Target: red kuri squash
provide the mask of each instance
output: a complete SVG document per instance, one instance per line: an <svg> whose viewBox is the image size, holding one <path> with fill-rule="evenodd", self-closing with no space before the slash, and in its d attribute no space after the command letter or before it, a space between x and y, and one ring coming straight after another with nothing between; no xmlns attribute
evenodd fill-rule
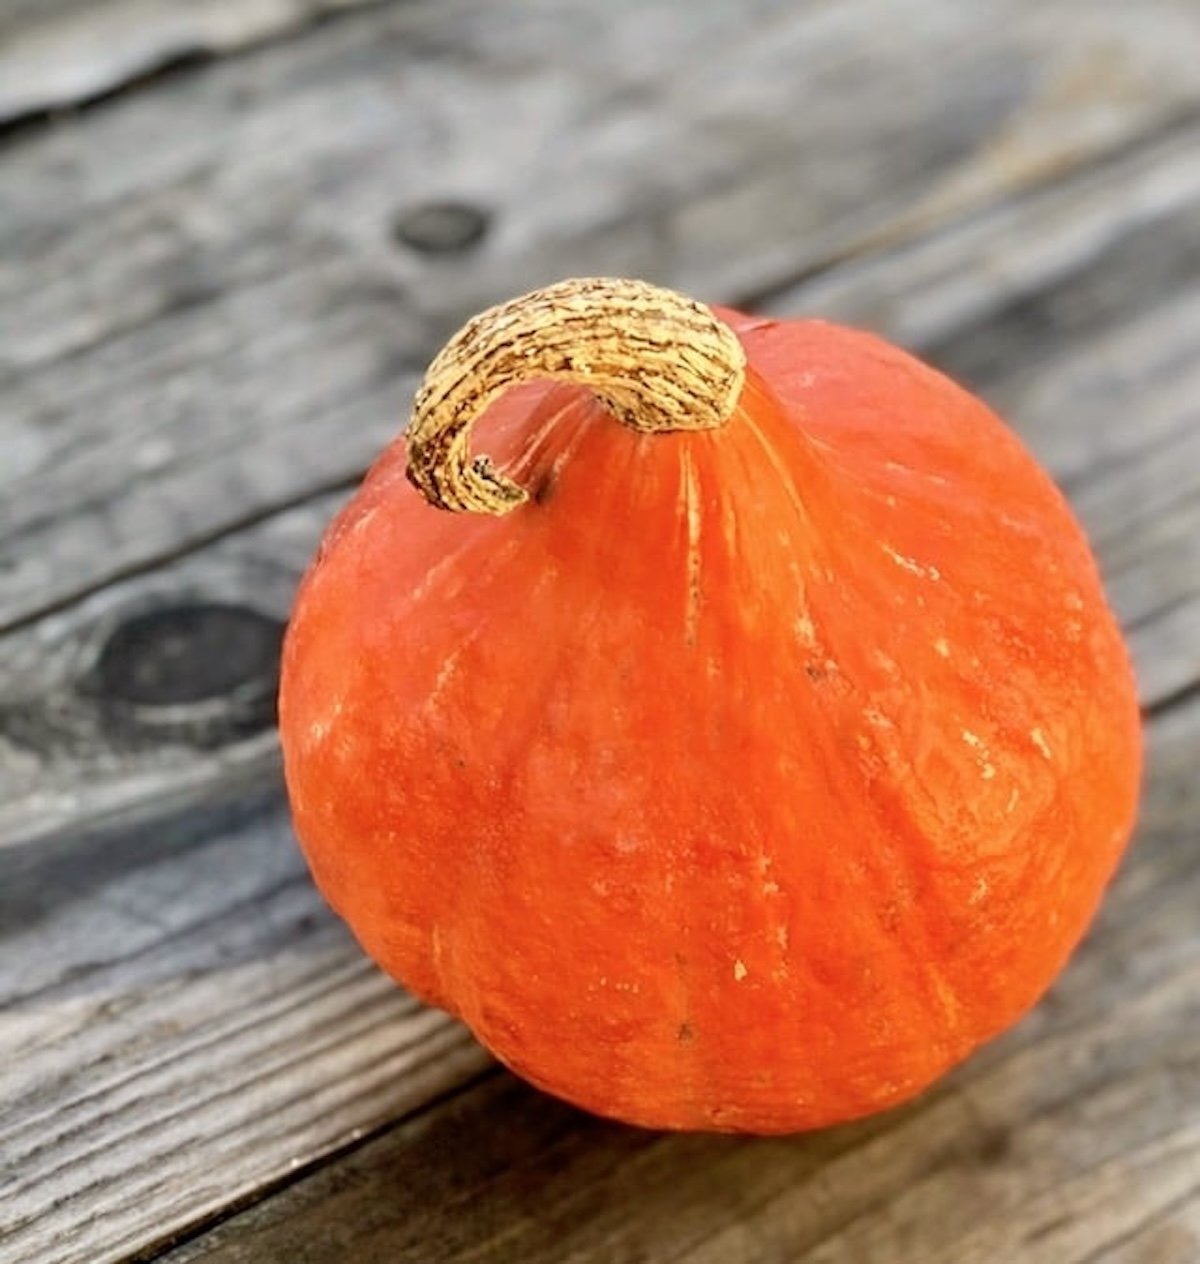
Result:
<svg viewBox="0 0 1200 1264"><path fill-rule="evenodd" d="M286 775L297 831L317 884L378 963L422 998L461 1017L498 1057L539 1086L603 1114L651 1126L779 1132L830 1124L901 1103L1022 1015L1049 986L1086 928L1132 828L1141 765L1138 711L1129 660L1082 532L1050 479L994 413L946 378L872 335L811 320L777 322L706 307L640 282L566 281L482 314L431 365L407 435L387 450L330 530L301 588L287 637L280 704Z"/></svg>

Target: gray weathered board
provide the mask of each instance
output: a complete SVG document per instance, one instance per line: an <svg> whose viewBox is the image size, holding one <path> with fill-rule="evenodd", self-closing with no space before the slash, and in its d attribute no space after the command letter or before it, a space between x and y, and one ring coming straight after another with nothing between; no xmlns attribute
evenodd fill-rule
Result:
<svg viewBox="0 0 1200 1264"><path fill-rule="evenodd" d="M1192 0L1103 5L1081 0L818 0L802 4L586 0L0 0L0 1262L521 1260L1192 1264L1200 1259L1200 128L1200 6ZM414 1004L365 961L310 887L286 823L270 719L279 630L304 558L371 455L399 428L420 365L461 316L554 275L632 273L778 314L818 312L880 328L974 385L1003 410L1062 482L1091 532L1138 665L1151 753L1141 831L1092 935L1060 984L1028 1020L910 1108L849 1128L784 1140L657 1136L592 1120L500 1074L457 1025Z"/></svg>

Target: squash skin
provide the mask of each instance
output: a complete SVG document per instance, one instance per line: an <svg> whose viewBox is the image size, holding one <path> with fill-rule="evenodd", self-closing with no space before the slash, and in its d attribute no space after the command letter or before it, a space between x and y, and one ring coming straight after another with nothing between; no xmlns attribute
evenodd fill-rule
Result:
<svg viewBox="0 0 1200 1264"><path fill-rule="evenodd" d="M406 483L404 439L389 448L330 530L299 591L285 646L279 713L287 784L299 839L318 886L376 962L420 997L459 1016L500 1059L534 1083L591 1111L647 1126L780 1133L828 1125L900 1104L1020 1018L1054 980L1087 927L1133 828L1142 762L1133 671L1083 534L1055 486L992 411L941 375L874 336L815 321L768 322L717 310L739 334L750 364L740 409L721 431L636 435L576 387L516 387L480 420L477 443L535 495L506 518L439 512Z"/></svg>

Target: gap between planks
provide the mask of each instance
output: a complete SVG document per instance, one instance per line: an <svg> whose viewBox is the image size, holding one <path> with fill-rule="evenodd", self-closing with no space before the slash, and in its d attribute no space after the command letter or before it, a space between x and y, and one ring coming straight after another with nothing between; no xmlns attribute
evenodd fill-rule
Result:
<svg viewBox="0 0 1200 1264"><path fill-rule="evenodd" d="M0 145L26 138L37 128L60 123L67 112L74 116L108 104L122 96L161 84L164 78L190 73L216 59L253 52L270 44L303 37L308 30L368 8L401 2L405 0L207 0L201 6L186 0L159 0L150 6L135 0L77 0L15 18L0 15Z"/></svg>

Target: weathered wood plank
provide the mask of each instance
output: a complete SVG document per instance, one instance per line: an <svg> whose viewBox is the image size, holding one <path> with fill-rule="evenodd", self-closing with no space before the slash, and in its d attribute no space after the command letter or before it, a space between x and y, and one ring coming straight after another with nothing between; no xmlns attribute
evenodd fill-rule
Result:
<svg viewBox="0 0 1200 1264"><path fill-rule="evenodd" d="M173 1264L237 1264L264 1259L446 1262L520 1260L527 1264L606 1259L728 1264L774 1259L820 1264L852 1260L946 1264L1093 1264L1097 1261L1192 1261L1200 1252L1200 874L1193 859L1200 798L1194 767L1200 746L1200 704L1157 720L1151 735L1150 781L1140 838L1085 948L1035 1014L912 1107L864 1124L796 1138L763 1140L662 1136L600 1123L506 1079L485 1086L412 1124L401 1127L165 1257ZM1171 1246L1155 1256L1145 1242Z"/></svg>
<svg viewBox="0 0 1200 1264"><path fill-rule="evenodd" d="M1200 273L1200 144L1190 136L1170 139L1063 187L1019 201L954 232L847 267L779 299L784 311L818 310L876 326L921 347L998 401L1041 457L1067 485L1099 550L1115 604L1130 633L1146 707L1156 707L1200 678L1200 456L1200 307L1190 286ZM112 630L142 611L198 602L230 602L282 620L296 579L342 492L289 510L163 567L156 567L0 639L0 846L51 834L140 804L197 802L223 781L243 780L275 766L273 738L260 730L211 748L197 748L195 733L142 711L142 742L123 725L103 727L113 714L85 687L90 670ZM1171 242L1175 266L1138 267L1149 243ZM162 486L182 506L196 493L185 461L178 482ZM984 361L992 342L1011 348L1001 361ZM304 436L297 433L291 458L303 460ZM354 325L346 334L346 358L353 361ZM269 461L262 477L276 477Z"/></svg>
<svg viewBox="0 0 1200 1264"><path fill-rule="evenodd" d="M137 822L168 786L175 802L235 782L238 767L256 776L274 763L273 740L267 732L214 748L105 745L86 729L95 713L69 687L80 675L80 647L141 609L176 608L185 601L251 603L266 613L280 613L297 570L332 502L313 502L178 562L174 569L96 594L76 609L5 639L7 687L28 686L30 707L45 695L59 700L47 719L85 740L50 745L45 776L35 758L21 818L8 817L14 840L45 809L60 829L37 844L0 852L12 923L0 927L30 1018L19 1005L0 1018L0 1049L20 1050L0 1097L34 1104L41 1150L20 1154L5 1205L22 1218L14 1241L33 1254L60 1238L89 1261L108 1258L156 1227L168 1232L280 1177L294 1158L306 1163L448 1084L433 1066L417 1098L392 1099L365 1071L349 1071L365 1094L329 1105L320 1096L277 1105L263 1116L257 1077L262 1066L311 1066L312 1083L329 1086L339 1067L373 1065L382 1028L401 1022L403 1000L364 966L310 891L279 816L190 844L173 842L179 826L112 829L99 839L79 838L80 803L103 787L114 822ZM1194 766L1199 746L1194 706L1182 730L1170 712L1159 723L1149 824L1156 860L1151 870L1132 865L1122 880L1130 925L1097 965L1077 964L1090 992L1112 999L1104 970L1141 971L1133 997L1151 987L1155 958L1188 941L1171 938L1198 906L1184 824L1194 815ZM742 1159L712 1175L703 1164L681 1188L682 1209L668 1201L659 1233L709 1199L715 1186L742 1191L730 1217L768 1187L757 1160ZM1114 549L1140 533L1145 552L1134 552L1130 574L1153 570L1166 540L1134 521L1109 538ZM363 1005L379 1005L378 1022L344 1029L345 1043L322 1053L341 1016L343 986ZM181 1085L209 1078L222 1101L247 1102L247 1113L232 1115L204 1100L177 1116ZM336 979L319 975L315 996L305 969L314 942L328 944ZM215 1072L212 1049L196 1032L237 1028L242 1033ZM1046 1078L1080 1033L1075 1026L1035 1064L1036 1078ZM266 939L251 939L244 973L221 974L220 961L240 961L246 920L259 926ZM199 1175L225 1145L241 1162L221 1158L224 1185L204 1184ZM256 1026L247 1012L267 994L302 1027L287 1026L270 1007ZM1176 1039L1157 1011L1146 1017L1145 1042ZM922 1173L901 1166L886 1189L896 1194ZM106 1205L103 1236L74 1217L91 1215ZM1156 948L1135 938L1150 924L1167 937ZM798 1182L814 1158L804 1150L799 1170L773 1158ZM636 1171L611 1194L623 1198L643 1180ZM69 1124L64 1147L52 1136L55 1117ZM16 996L17 979L0 975L0 995ZM173 1168L155 1146L160 1133L170 1143ZM1176 1180L1174 1151L1167 1151L1165 1182ZM108 1089L113 1064L131 1077ZM691 1168L691 1150L666 1165ZM31 906L43 920L18 928ZM242 881L280 885L266 894ZM1127 1038L1131 1014L1123 1009L1121 1036ZM53 1217L41 1213L70 1193ZM152 1112L171 1112L170 1128ZM1148 1046L1128 1046L1140 1060ZM33 1127L19 1116L9 1126Z"/></svg>
<svg viewBox="0 0 1200 1264"><path fill-rule="evenodd" d="M1091 1257L1085 1264L1191 1264L1200 1250L1200 1199L1191 1198L1179 1201L1165 1212L1150 1215L1122 1239Z"/></svg>
<svg viewBox="0 0 1200 1264"><path fill-rule="evenodd" d="M73 159L60 135L10 150L33 184L0 181L0 195L24 201L17 229L59 288L30 296L22 268L0 264L15 322L0 397L21 404L0 414L0 492L23 533L17 560L38 548L68 579L48 591L63 608L0 640L1 838L39 843L0 852L4 962L36 963L22 979L0 975L0 996L21 986L25 1006L0 1015L0 1098L29 1104L4 1215L17 1224L0 1257L102 1260L185 1226L412 1107L480 1065L471 1046L406 1085L386 1079L409 1065L400 1044L419 1018L423 1041L458 1040L449 1024L407 1012L403 997L369 972L307 887L280 815L179 824L175 812L218 793L236 800L274 764L273 742L252 697L102 707L81 687L111 636L144 612L218 601L276 618L331 502L303 505L182 558L163 558L350 475L393 429L412 365L458 309L541 279L535 245L546 228L551 273L577 249L599 269L647 272L717 297L777 283L785 256L801 270L887 237L889 215L918 232L986 196L964 177L929 200L884 152L866 152L894 193L855 219L849 169L814 201L775 205L786 165L810 135L791 121L760 143L745 180L722 183L739 125L735 100L754 80L731 73L702 121L690 92L733 44L760 77L779 76L801 43L785 18L763 35L730 32L716 6L702 8L693 69L666 89L651 81L676 23L664 4L621 36L591 29L561 75L540 70L522 116L582 144L577 170L556 141L509 176L463 137L503 96L492 83L521 70L528 30L547 30L551 11L533 5L508 37L498 24L446 35L439 24L475 11L453 3L416 26L355 19L304 44L251 59L269 95L293 79L300 119L313 122L295 158L277 149L296 119L233 98L255 86L232 65L203 76L207 114L185 83L152 94L178 139L133 98L86 122L99 152L74 154L77 206L55 210L49 158ZM1008 269L982 286L977 319L950 317L916 342L986 387L1072 487L1132 626L1147 703L1162 702L1196 679L1193 461L1195 201L1188 132L1117 160L1055 203L1063 242L1077 214L1090 242L1060 266L1044 243L1039 196L985 218L992 234L884 254L877 279L847 268L864 293L905 293L903 257L915 280L911 312L947 310L986 254L1007 240ZM810 1202L858 1215L835 1195L846 1184L885 1198L924 1178L898 1156L873 1185L877 1151L843 1169L828 1150L768 1149L782 1176L772 1187L751 1150L671 1149L620 1179L603 1175L632 1152L598 1150L564 1110L561 1145L549 1155L515 1135L526 1176L495 1183L525 1208L566 1159L547 1228L507 1222L493 1258L557 1258L550 1228L585 1252L607 1233L617 1250L696 1249L773 1189L787 1233ZM433 88L396 50L418 35L473 84L445 129L458 174L480 168L494 184L443 189L498 210L494 230L469 258L395 255L379 230L394 210L400 165L363 175L403 119L365 29L417 80L414 118ZM1131 865L1120 888L1152 938L1129 931L1072 970L1106 1006L1145 994L1128 1057L1142 1057L1195 1021L1171 989L1195 990L1180 908L1195 897L1186 834L1177 826L1151 866ZM892 69L892 95L920 69L919 40L953 53L976 19L939 8L889 62L874 50L836 53L865 10L814 9L815 47L842 76ZM1052 1107L1022 1077L1089 1094L1079 1057L1124 1069L1111 1025L1097 1035L1086 1014L1002 1092L991 1123ZM1179 710L1162 716L1155 800L1194 817L1195 729L1176 735ZM470 1207L493 1187L467 1183L455 1226L409 1207L409 1224L466 1255L483 1250ZM1095 121L1112 79L1068 117L1086 133L1080 163L1135 133L1123 109ZM1033 109L1000 109L1033 152L985 188L1009 191L1045 174ZM652 1188L651 1223L625 1229L595 1207ZM952 1125L913 1123L903 1146L919 1148L927 1125L951 1147L988 1146L948 1107ZM1017 65L1052 81L1071 50L984 62L1000 81ZM1188 97L1153 57L1166 86L1135 106L1139 128ZM683 149L632 161L619 136L641 127ZM1129 1089L1132 1104L1177 1100L1175 1070ZM1180 1173L1166 1133L1142 1152L1170 1188ZM361 1256L394 1259L395 1226L356 1212L380 1234ZM1186 35L1188 12L1153 5L1148 29ZM337 136L347 102L377 121L352 144ZM236 162L189 129L200 117L229 132ZM965 150L1000 126L989 112L978 128L952 123ZM768 209L757 245L729 214ZM615 102L607 75L622 39L630 43ZM488 1122L468 1105L466 1131L485 1153ZM1078 443L1078 399L1105 447ZM119 505L138 462L148 471L125 518ZM783 86L760 85L755 108L784 106ZM514 181L554 174L544 203ZM921 1233L919 1199L897 1221L903 1233ZM1056 999L1016 1039L1037 1043ZM1069 1110L1059 1137L1094 1137ZM1134 1190L1112 1195L1129 1215L1112 1232L1130 1232ZM1161 449L1128 439L1134 414ZM8 608L27 620L36 582ZM325 192L297 217L318 169ZM107 816L110 828L81 836L79 822ZM708 167L710 128L728 128ZM696 1230L686 1243L671 1238L681 1218ZM1143 515L1160 491L1171 512ZM799 223L817 243L789 244ZM1142 57L1148 36L1116 60ZM808 1196L790 1199L783 1172ZM595 185L574 178L598 162ZM1076 1179L1065 1158L1053 1180ZM107 587L116 572L146 572ZM971 153L946 170L972 170Z"/></svg>
<svg viewBox="0 0 1200 1264"><path fill-rule="evenodd" d="M0 125L67 108L96 99L142 76L183 61L233 52L298 30L322 17L367 4L370 0L116 0L4 0L0 5Z"/></svg>
<svg viewBox="0 0 1200 1264"><path fill-rule="evenodd" d="M65 840L6 856L0 895L0 1137L0 1260L99 1263L124 1256L319 1156L469 1078L488 1061L460 1027L419 1006L371 967L313 890L275 795L255 809L192 811L182 818Z"/></svg>
<svg viewBox="0 0 1200 1264"><path fill-rule="evenodd" d="M7 837L27 840L35 826L50 835L106 814L118 821L203 799L223 785L228 795L275 764L273 735L266 731L205 751L192 745L186 723L179 742L121 744L119 732L96 731L96 708L75 689L110 630L143 609L174 608L189 601L226 601L282 617L296 575L337 497L299 507L151 574L99 592L82 604L0 641L0 673L9 697L2 711L9 736L25 734L24 764L4 760L5 775L19 774L15 793L5 794ZM1171 499L1158 496L1194 468L1177 447L1138 449L1121 438L1120 421L1136 394L1144 417L1163 419L1149 434L1195 436L1191 367L1196 358L1179 352L1179 339L1195 337L1187 298L1167 289L1163 305L1128 303L1130 318L1122 325L1115 310L1086 327L1091 343L1061 335L1058 354L1032 356L1030 374L1023 373L1024 356L982 374L991 389L1004 392L1019 383L1011 405L1025 422L1031 441L1076 472L1075 494L1100 542L1102 560L1115 577L1118 600L1144 617L1132 632L1145 690L1195 678L1194 604L1186 600L1157 617L1152 604L1195 579L1196 533L1180 526L1164 530L1171 517L1142 517L1140 506ZM1096 311L1096 297L1114 292L1107 260L1123 253L1131 232L1156 232L1187 222L1187 200L1146 221L1121 219L1078 273L1055 275L1054 293L1067 296L1066 312ZM221 1127L234 1127L249 1165L234 1172L225 1194L256 1189L285 1171L293 1150L263 1132L258 1118L231 1120L217 1113ZM308 1159L335 1146L353 1130L392 1118L393 1104L369 1099L315 1120L296 1108L310 1130L299 1153ZM1104 461L1090 470L1071 442L1078 418L1057 406L1069 386L1095 402L1091 423L1121 442L1119 463ZM63 1066L77 1058L86 1082L111 1054L109 1042L131 1039L128 1020L113 1029L93 1015L97 1045L86 1049L61 1035ZM180 1004L220 1022L224 1000L201 986ZM208 1120L203 1112L183 1119L188 1141L178 1151L206 1153ZM184 1199L170 1183L152 1196L159 1206L170 1193L184 1223L216 1204ZM43 1108L77 1111L72 1083L42 1089ZM1131 371L1121 390L1104 393L1096 381L1111 383L1113 364L1147 365L1151 382ZM113 996L139 988L117 970L103 1002L120 1009ZM133 1142L114 1143L110 1156L119 1167L139 1152L136 1128ZM206 1052L184 1056L180 1076L207 1074ZM303 981L278 980L279 993L305 1006ZM1038 240L1018 223L1004 230L1016 240ZM959 327L986 341L987 320ZM242 1065L254 1066L253 1045L239 1046ZM979 243L973 238L953 260L969 260ZM1163 627L1176 646L1170 655L1162 652ZM352 1060L362 1053L353 1041L340 1055ZM919 304L928 291L913 286L909 291ZM1142 351L1162 346L1162 363ZM43 951L39 942L21 955L34 958ZM1182 409L1177 424L1167 424L1171 408ZM118 1113L119 1126L130 1129L128 1113ZM253 847L246 847L248 863L259 864ZM68 1166L66 1180L79 1179L79 1170ZM1028 411L1026 399L1049 401ZM758 1188L759 1175L751 1176L745 1189ZM297 931L297 951L310 932ZM1186 514L1189 503L1185 494L1176 498ZM89 969L87 954L73 968ZM157 1058L169 1052L156 1042ZM76 941L76 952L93 940Z"/></svg>
<svg viewBox="0 0 1200 1264"><path fill-rule="evenodd" d="M1156 0L1131 17L1081 0L906 3L901 19L892 0L791 7L697 3L684 15L672 0L622 5L538 1L514 10L473 0L366 11L300 39L169 82L9 148L0 181L0 450L0 625L9 625L351 475L402 418L416 367L451 324L485 303L566 272L636 272L718 298L752 294L1085 165L1196 114L1200 90L1187 50L1200 41L1200 11L1187 0ZM447 197L487 211L492 229L468 253L426 254L394 242L395 219Z"/></svg>

